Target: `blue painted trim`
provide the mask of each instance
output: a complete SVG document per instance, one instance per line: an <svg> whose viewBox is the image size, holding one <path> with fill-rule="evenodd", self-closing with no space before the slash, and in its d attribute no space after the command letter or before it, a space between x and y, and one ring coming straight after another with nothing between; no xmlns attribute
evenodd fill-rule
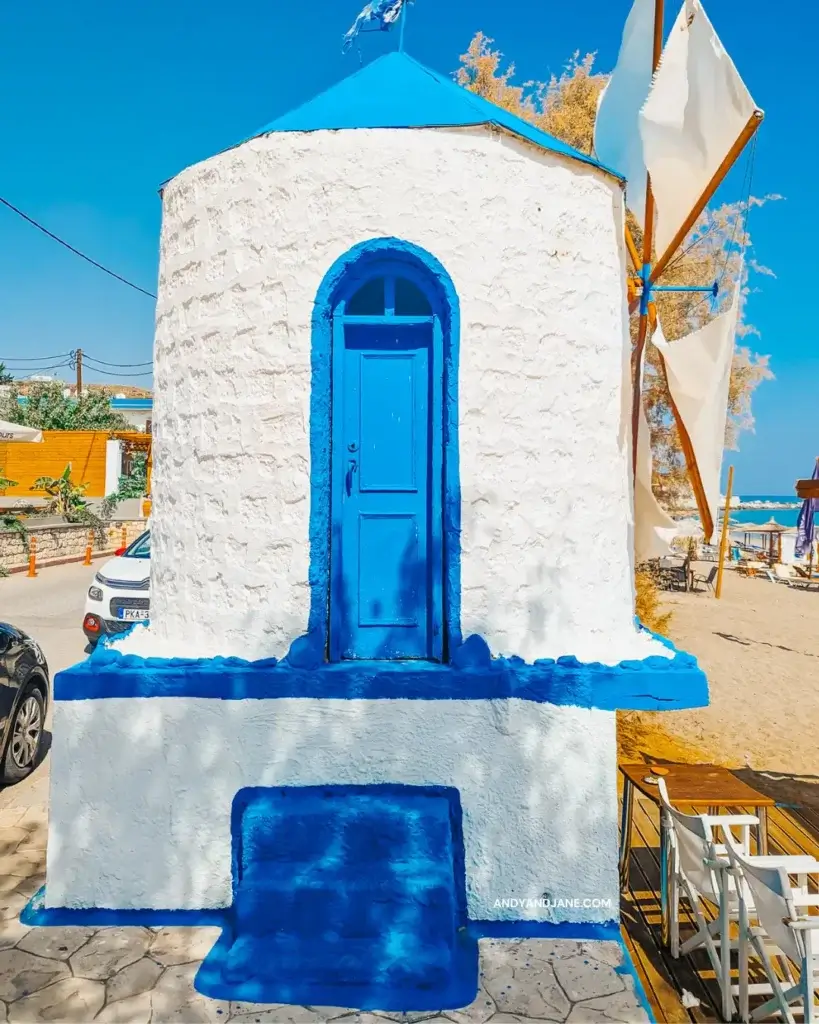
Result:
<svg viewBox="0 0 819 1024"><path fill-rule="evenodd" d="M130 926L162 927L167 926L196 927L225 926L228 908L204 909L120 909L93 907L45 907L45 885L35 894L20 914L20 923L30 926L83 926L87 927Z"/></svg>
<svg viewBox="0 0 819 1024"><path fill-rule="evenodd" d="M345 325L370 325L375 323L379 323L402 326L412 326L428 324L433 324L434 316L398 316L390 315L388 307L387 315L381 316L355 315L344 314L343 319Z"/></svg>
<svg viewBox="0 0 819 1024"><path fill-rule="evenodd" d="M80 926L213 927L228 928L231 908L197 909L117 909L90 907L44 907L46 886L42 886L19 915L24 925L41 927L64 926ZM581 922L541 922L529 920L487 921L468 920L466 928L475 938L559 938L583 940L621 940L620 926L617 921L599 923Z"/></svg>
<svg viewBox="0 0 819 1024"><path fill-rule="evenodd" d="M444 334L441 315L436 315L433 322L433 333L430 369L432 401L431 419L432 429L430 444L429 484L431 500L431 530L428 539L428 555L430 571L430 620L427 625L431 633L430 640L433 657L442 662L450 653L450 634L453 623L447 619L446 609L452 598L452 588L460 594L460 575L449 592L444 586L444 561L455 552L460 553L460 535L445 531L445 498L443 490L444 472L444 418L446 409L445 392L447 374L444 356ZM457 375L457 363L448 370ZM458 513L460 516L460 496L458 496ZM458 621L457 631L460 638L460 626Z"/></svg>
<svg viewBox="0 0 819 1024"><path fill-rule="evenodd" d="M208 909L117 909L90 907L45 907L45 885L32 898L21 913L20 920L24 925L41 927L64 926L81 926L210 927L229 928L231 907ZM580 922L542 922L530 920L487 921L467 920L466 929L474 938L543 938L618 941L622 942L619 922L613 921L600 923Z"/></svg>
<svg viewBox="0 0 819 1024"><path fill-rule="evenodd" d="M639 312L641 317L648 315L648 307L651 300L651 295L653 286L650 278L651 272L651 264L644 262L641 269L642 287Z"/></svg>
<svg viewBox="0 0 819 1024"><path fill-rule="evenodd" d="M329 504L329 555L315 550L312 543L313 531L311 526L310 580L313 581L313 564L317 561L324 570L325 556L330 577L327 588L329 605L327 626L321 622L322 635L327 634L324 642L329 660L334 662L340 660L341 647L344 630L343 612L345 599L343 575L332 568L340 562L343 531L342 502L333 500L333 495L339 495L344 484L342 460L334 456L333 438L343 437L344 423L343 401L332 401L332 385L343 378L344 344L344 320L339 316L332 316L332 346L330 355L331 377L327 385L330 390L328 401L331 416L330 435L327 444L331 465L331 494L325 497L322 474L314 481L315 467L311 471L311 525L315 508L324 510L325 502ZM313 379L311 401L311 444L314 433L322 433L321 423L314 423L312 412L316 397L315 390L317 382ZM307 631L314 630L312 599ZM317 487L321 489L320 506L316 496ZM311 590L311 599L316 594Z"/></svg>
<svg viewBox="0 0 819 1024"><path fill-rule="evenodd" d="M335 425L332 392L333 351L339 348L341 339L338 317L343 316L345 302L376 269L387 264L423 286L426 294L432 297L440 321L443 356L443 569L444 659L461 644L460 611L460 490L458 450L458 364L460 317L458 294L448 274L436 258L418 246L391 236L359 243L335 261L323 279L316 296L312 317L310 432L311 478L309 583L311 595L307 634L295 640L286 660L296 668L316 668L326 661L329 650L330 619L331 553L335 532L341 526L334 521L331 498L341 483L334 479L331 457L331 439Z"/></svg>
<svg viewBox="0 0 819 1024"><path fill-rule="evenodd" d="M467 700L516 698L535 702L605 709L667 710L707 706L708 683L694 656L676 650L669 640L655 637L674 654L672 658L650 657L642 661L626 661L615 667L581 663L573 656L540 660L529 666L519 658L492 659L486 642L474 635L454 651L451 666L426 662L351 662L305 665L308 658L297 651L278 663L275 659L251 662L236 658L192 659L161 659L124 655L114 648L98 647L88 659L56 675L54 682L55 701L132 697L196 697L234 700L287 698Z"/></svg>
<svg viewBox="0 0 819 1024"><path fill-rule="evenodd" d="M636 996L643 1007L651 1024L656 1024L654 1013L640 978L628 949L618 928L618 939L623 957L623 963L616 969L616 973L623 975L631 976Z"/></svg>

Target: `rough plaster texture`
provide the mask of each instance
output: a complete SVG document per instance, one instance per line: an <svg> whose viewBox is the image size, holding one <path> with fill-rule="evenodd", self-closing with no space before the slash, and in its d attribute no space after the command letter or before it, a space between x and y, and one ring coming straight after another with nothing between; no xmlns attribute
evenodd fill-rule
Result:
<svg viewBox="0 0 819 1024"><path fill-rule="evenodd" d="M510 701L458 701L456 718L453 701L299 699L224 701L192 698L114 699L55 702L46 905L124 908L210 908L231 905L231 802L239 789L249 786L394 783L455 786L462 802L469 917L480 920L532 918L541 920L606 921L617 917L617 803L615 781L615 717L613 712ZM495 907L495 900L536 899L547 893L554 899L611 900L608 907Z"/></svg>
<svg viewBox="0 0 819 1024"><path fill-rule="evenodd" d="M610 663L668 652L634 631L627 431L623 427L622 371L629 354L624 307L623 199L616 181L486 128L280 133L258 138L184 171L165 188L155 355L152 628L124 641L125 648L152 655L283 657L293 639L306 632L309 602L309 425L311 322L315 294L326 271L351 246L372 237L395 236L421 246L441 262L453 281L461 302L459 391L462 512L462 632L483 634L495 655L519 655L528 661L565 654Z"/></svg>

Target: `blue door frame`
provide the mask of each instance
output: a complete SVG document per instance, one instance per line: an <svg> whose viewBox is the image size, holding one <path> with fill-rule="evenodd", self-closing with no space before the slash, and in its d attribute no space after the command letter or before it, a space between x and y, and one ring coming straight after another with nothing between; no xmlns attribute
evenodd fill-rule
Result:
<svg viewBox="0 0 819 1024"><path fill-rule="evenodd" d="M447 661L462 642L460 622L460 487L458 457L458 391L459 299L451 279L439 261L426 250L393 236L362 241L336 259L325 275L316 295L312 317L310 418L310 607L307 633L293 642L287 660L305 669L340 658L332 637L339 633L330 626L338 595L333 590L335 581L332 571L341 537L341 523L336 514L339 508L340 466L333 459L333 417L337 410L333 394L333 358L344 352L344 326L362 326L376 323L369 316L363 321L347 311L348 301L365 281L389 273L413 281L431 305L432 316L401 318L388 314L386 301L382 320L396 326L431 325L433 366L440 382L433 419L440 434L431 447L441 530L435 560L440 567L432 604L442 623L431 657Z"/></svg>
<svg viewBox="0 0 819 1024"><path fill-rule="evenodd" d="M441 322L425 276L410 265L386 259L371 263L364 274L352 274L345 280L333 316L331 462L332 466L329 655L331 662L346 659L391 660L420 659L443 661L444 641L443 584L443 350ZM400 315L396 313L396 283L410 282L429 307L429 315ZM383 313L350 314L351 299L363 288L383 281Z"/></svg>

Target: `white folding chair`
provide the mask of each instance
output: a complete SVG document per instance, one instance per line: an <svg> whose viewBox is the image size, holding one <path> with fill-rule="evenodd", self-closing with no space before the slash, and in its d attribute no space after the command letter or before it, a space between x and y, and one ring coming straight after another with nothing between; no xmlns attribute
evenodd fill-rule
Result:
<svg viewBox="0 0 819 1024"><path fill-rule="evenodd" d="M794 1012L807 1023L816 1021L819 1011L816 995L819 984L819 916L809 916L803 912L819 905L819 895L808 891L808 875L819 874L819 862L810 857L748 857L728 839L727 852L740 898L739 937L739 1005L741 1021L757 1021L779 1014L789 1024L795 1024ZM748 950L749 944L761 962L767 980L766 984L749 985L748 976ZM749 995L760 993L773 996L749 1014ZM778 960L787 988L783 986L773 964ZM798 969L798 978L794 976L791 964ZM796 876L796 885L792 884L789 876Z"/></svg>
<svg viewBox="0 0 819 1024"><path fill-rule="evenodd" d="M735 881L730 875L725 843L717 840L731 834L731 827L740 829L740 838L734 841L743 852L750 853L750 829L760 823L754 815L685 815L671 805L664 780L659 778L658 785L668 849L668 877L662 881L666 887L666 912L669 916L671 953L675 958L703 947L711 962L721 991L723 1018L730 1022L735 1010L731 980L731 955L730 922L739 920L739 903ZM696 928L695 934L680 945L680 898L684 895L690 905ZM709 923L703 914L703 899L718 908L718 917ZM723 836L715 835L715 830L721 830Z"/></svg>

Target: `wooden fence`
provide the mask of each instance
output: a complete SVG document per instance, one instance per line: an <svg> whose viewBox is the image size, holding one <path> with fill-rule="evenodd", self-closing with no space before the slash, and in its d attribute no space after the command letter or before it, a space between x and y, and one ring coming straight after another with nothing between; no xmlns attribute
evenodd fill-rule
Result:
<svg viewBox="0 0 819 1024"><path fill-rule="evenodd" d="M72 466L71 477L75 484L88 484L86 497L99 498L106 496L106 443L111 435L108 431L43 431L43 443L0 443L0 470L5 478L16 481L16 486L7 488L1 495L8 497L43 497L44 492L30 490L36 479L44 476L59 477L69 462Z"/></svg>

